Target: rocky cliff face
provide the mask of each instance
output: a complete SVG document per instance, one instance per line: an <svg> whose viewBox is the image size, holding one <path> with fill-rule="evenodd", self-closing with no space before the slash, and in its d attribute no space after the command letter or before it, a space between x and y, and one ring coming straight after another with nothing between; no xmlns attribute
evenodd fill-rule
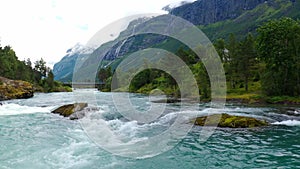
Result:
<svg viewBox="0 0 300 169"><path fill-rule="evenodd" d="M2 100L19 99L32 98L34 94L34 90L32 84L28 83L28 82L16 80L12 80L2 77L0 77L0 101Z"/></svg>
<svg viewBox="0 0 300 169"><path fill-rule="evenodd" d="M107 60L114 60L118 58L118 57L122 57L126 55L127 54L131 53L148 48L156 44L160 43L168 38L165 37L152 34L148 34L146 35L142 35L134 36L122 41L117 44L105 55L104 59Z"/></svg>
<svg viewBox="0 0 300 169"><path fill-rule="evenodd" d="M176 15L181 17L191 22L196 25L205 25L229 19L234 19L241 15L244 11L250 10L254 9L257 5L264 3L267 3L267 0L199 0L195 2L190 4L186 4L170 11L170 14Z"/></svg>

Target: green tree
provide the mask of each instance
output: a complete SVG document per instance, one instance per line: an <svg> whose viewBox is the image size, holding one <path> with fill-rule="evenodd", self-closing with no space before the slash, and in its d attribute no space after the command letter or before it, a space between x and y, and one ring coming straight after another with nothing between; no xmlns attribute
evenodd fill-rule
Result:
<svg viewBox="0 0 300 169"><path fill-rule="evenodd" d="M15 53L11 47L10 46L6 46L3 48L1 48L0 59L0 75L11 79L16 79L16 74L19 72L16 72L16 71L18 67L19 62L20 62L17 57Z"/></svg>
<svg viewBox="0 0 300 169"><path fill-rule="evenodd" d="M54 75L51 69L48 73L48 77L46 79L47 86L49 87L49 93L54 87Z"/></svg>
<svg viewBox="0 0 300 169"><path fill-rule="evenodd" d="M205 68L205 67L202 62L198 62L198 63L193 65L192 70L193 73L197 82L199 89L199 93L201 97L201 99L209 99L211 95L210 84L210 82L208 74Z"/></svg>
<svg viewBox="0 0 300 169"><path fill-rule="evenodd" d="M150 77L150 72L151 70L149 69L147 69L139 73L135 76L131 82L129 90L132 92L134 92L141 88L143 86L150 83L152 79L148 78Z"/></svg>
<svg viewBox="0 0 300 169"><path fill-rule="evenodd" d="M180 47L175 54L181 58L186 64L193 64L197 63L197 60L194 53L190 50L186 50L182 47Z"/></svg>
<svg viewBox="0 0 300 169"><path fill-rule="evenodd" d="M41 57L41 59L36 61L34 65L34 70L35 70L41 73L41 76L46 77L47 75L48 69L46 65L46 63Z"/></svg>
<svg viewBox="0 0 300 169"><path fill-rule="evenodd" d="M235 89L237 84L239 80L238 67L238 58L239 48L239 44L234 34L230 34L228 44L227 42L226 47L228 50L228 62L225 63L224 66L227 79L230 83L230 87L233 89Z"/></svg>
<svg viewBox="0 0 300 169"><path fill-rule="evenodd" d="M29 57L25 62L26 65L30 67L32 67L32 63Z"/></svg>
<svg viewBox="0 0 300 169"><path fill-rule="evenodd" d="M107 67L109 68L104 69L106 68L101 68L98 73L98 76L101 81L105 83L106 83L107 79L112 76L112 74L111 67Z"/></svg>
<svg viewBox="0 0 300 169"><path fill-rule="evenodd" d="M299 74L300 70L299 66L300 58L299 49L300 51L300 26L299 21L296 21L290 18L281 18L283 19L269 21L262 26L257 29L258 33L257 46L259 54L261 60L265 62L266 66L262 79L262 85L265 92L269 95L279 95L300 96L300 76Z"/></svg>
<svg viewBox="0 0 300 169"><path fill-rule="evenodd" d="M249 79L253 73L256 67L255 67L257 64L257 59L256 61L257 55L257 53L255 47L255 42L254 38L250 32L245 39L241 42L239 48L240 48L239 51L237 63L238 63L238 72L243 80L244 82L244 86L246 91L248 91L248 87Z"/></svg>
<svg viewBox="0 0 300 169"><path fill-rule="evenodd" d="M223 39L217 39L215 43L214 44L214 48L215 46L217 53L218 51L218 55L219 55L222 62L223 63L227 63L229 61L228 54L226 47L225 40Z"/></svg>

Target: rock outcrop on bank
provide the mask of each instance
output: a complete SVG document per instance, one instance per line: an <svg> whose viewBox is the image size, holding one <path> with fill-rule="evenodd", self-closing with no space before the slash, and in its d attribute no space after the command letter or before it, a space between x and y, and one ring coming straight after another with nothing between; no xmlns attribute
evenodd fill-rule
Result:
<svg viewBox="0 0 300 169"><path fill-rule="evenodd" d="M260 120L252 117L236 116L231 115L227 114L221 114L221 118L220 115L215 114L209 116L199 117L194 120L193 121L195 125L202 126L217 126L221 128L250 128L267 126L270 124L268 122L264 120Z"/></svg>
<svg viewBox="0 0 300 169"><path fill-rule="evenodd" d="M34 92L33 85L28 82L23 81L19 80L12 80L2 77L0 77L0 100L20 99L25 99L30 98L34 96Z"/></svg>
<svg viewBox="0 0 300 169"><path fill-rule="evenodd" d="M75 120L79 118L78 116L82 116L80 115L82 114L78 112L81 112L84 108L88 107L88 104L86 103L73 103L75 104L70 104L62 106L52 111L51 113L58 114L65 117L69 117L71 120ZM82 115L83 117L84 115L84 114Z"/></svg>

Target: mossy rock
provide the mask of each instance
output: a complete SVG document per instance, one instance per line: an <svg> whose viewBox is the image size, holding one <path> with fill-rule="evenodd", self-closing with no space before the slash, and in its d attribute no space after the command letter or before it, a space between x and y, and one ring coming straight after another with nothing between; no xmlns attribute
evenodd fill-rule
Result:
<svg viewBox="0 0 300 169"><path fill-rule="evenodd" d="M18 80L12 80L2 77L0 77L0 82L1 80L2 84L0 84L0 100L20 99L24 99L33 97L34 94L33 85L27 82Z"/></svg>
<svg viewBox="0 0 300 169"><path fill-rule="evenodd" d="M215 114L209 116L199 117L194 120L193 121L195 125L200 126L217 126L221 128L249 128L260 127L269 125L268 121L256 119L252 117L236 116L225 114Z"/></svg>
<svg viewBox="0 0 300 169"><path fill-rule="evenodd" d="M65 117L68 117L77 112L81 111L89 105L86 103L73 103L75 104L70 104L62 106L52 111L51 113L58 114Z"/></svg>

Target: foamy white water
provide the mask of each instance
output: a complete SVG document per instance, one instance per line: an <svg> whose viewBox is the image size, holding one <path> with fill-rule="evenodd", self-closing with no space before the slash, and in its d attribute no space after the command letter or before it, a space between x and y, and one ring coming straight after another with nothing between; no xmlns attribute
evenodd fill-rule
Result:
<svg viewBox="0 0 300 169"><path fill-rule="evenodd" d="M43 113L50 113L51 109L53 109L53 107L44 107L46 108L39 107L35 107L23 106L16 104L11 103L9 104L4 104L1 106L0 107L0 116L15 115L26 114Z"/></svg>
<svg viewBox="0 0 300 169"><path fill-rule="evenodd" d="M300 121L294 120L288 120L279 122L271 123L275 125L279 125L294 126L300 126Z"/></svg>

